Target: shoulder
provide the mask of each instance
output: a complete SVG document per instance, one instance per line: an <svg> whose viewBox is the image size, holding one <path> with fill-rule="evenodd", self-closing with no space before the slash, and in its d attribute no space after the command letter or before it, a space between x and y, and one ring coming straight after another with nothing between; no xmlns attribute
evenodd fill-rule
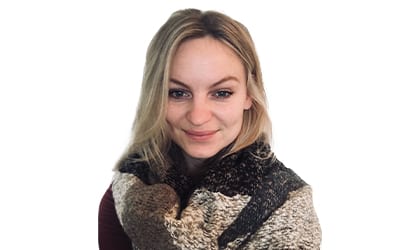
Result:
<svg viewBox="0 0 400 250"><path fill-rule="evenodd" d="M265 243L272 249L319 249L321 241L321 230L318 218L313 205L312 189L308 184L298 189L290 192L286 201L277 209L271 215L254 235L250 243L251 246L256 248L259 244L263 245Z"/></svg>
<svg viewBox="0 0 400 250"><path fill-rule="evenodd" d="M118 219L114 204L114 200L112 196L112 191L110 186L103 196L101 200L99 208L98 221L98 242L100 249L132 249L132 244L129 237L127 236Z"/></svg>
<svg viewBox="0 0 400 250"><path fill-rule="evenodd" d="M215 172L220 172L219 178L215 178L214 174L208 183L212 183L212 191L220 192L225 195L231 197L238 195L250 198L233 222L223 233L218 242L223 246L228 245L236 239L249 235L253 235L257 240L252 241L256 249L274 244L271 237L275 237L275 232L279 237L280 231L276 229L280 226L284 230L289 230L287 226L289 222L295 229L292 234L301 233L299 228L300 224L305 225L302 219L308 220L318 226L318 220L314 217L312 206L311 188L306 182L291 169L287 167L274 156L267 146L263 145L254 144L237 154L225 159ZM277 243L287 240L277 237ZM300 249L298 248L281 248L277 247L271 249ZM217 182L222 181L221 185L215 185ZM294 235L287 235L288 239Z"/></svg>

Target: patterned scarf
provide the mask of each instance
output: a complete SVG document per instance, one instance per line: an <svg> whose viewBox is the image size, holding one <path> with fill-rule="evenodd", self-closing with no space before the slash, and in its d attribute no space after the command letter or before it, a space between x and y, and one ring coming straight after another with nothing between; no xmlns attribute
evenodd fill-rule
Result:
<svg viewBox="0 0 400 250"><path fill-rule="evenodd" d="M259 141L235 153L221 159L215 158L205 163L204 172L199 179L184 174L184 166L178 159L174 159L175 164L171 165L164 178L159 178L157 173L152 173L148 164L137 160L137 155L130 155L121 163L114 177L113 186L113 194L118 216L125 231L131 239L135 249L208 249L269 248L273 242L267 238L271 236L268 227L268 222L273 213L289 199L291 192L301 190L308 185L291 170L287 168L272 155L269 146ZM307 242L314 245L315 238ZM316 228L318 234L319 223ZM316 240L320 237L317 233Z"/></svg>

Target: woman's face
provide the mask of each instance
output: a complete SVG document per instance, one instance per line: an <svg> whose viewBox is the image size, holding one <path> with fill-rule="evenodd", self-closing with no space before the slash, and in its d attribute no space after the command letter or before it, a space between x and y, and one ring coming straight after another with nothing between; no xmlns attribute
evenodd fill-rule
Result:
<svg viewBox="0 0 400 250"><path fill-rule="evenodd" d="M204 37L186 41L180 45L172 61L169 85L169 98L167 110L167 121L169 125L172 139L177 144L190 156L196 158L209 158L231 143L238 135L242 127L244 110L249 109L252 103L251 99L247 94L245 69L237 55L226 45L221 42L210 37Z"/></svg>

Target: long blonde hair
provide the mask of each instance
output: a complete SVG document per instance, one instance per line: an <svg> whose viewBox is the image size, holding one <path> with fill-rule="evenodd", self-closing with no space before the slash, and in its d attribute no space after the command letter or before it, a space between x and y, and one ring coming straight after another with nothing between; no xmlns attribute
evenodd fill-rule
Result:
<svg viewBox="0 0 400 250"><path fill-rule="evenodd" d="M242 129L230 150L227 154L235 152L251 144L258 139L269 143L271 138L271 124L268 114L265 94L259 60L251 37L245 26L224 14L213 11L202 12L196 9L185 9L174 12L166 22L157 32L150 43L147 51L140 98L132 130L132 140L122 159L132 153L137 153L145 161L152 163L162 173L168 165L166 157L171 141L168 131L166 119L166 110L168 99L168 86L171 61L177 49L181 43L189 39L211 36L229 46L240 58L247 72L247 89L253 103L249 110L244 111L244 115Z"/></svg>

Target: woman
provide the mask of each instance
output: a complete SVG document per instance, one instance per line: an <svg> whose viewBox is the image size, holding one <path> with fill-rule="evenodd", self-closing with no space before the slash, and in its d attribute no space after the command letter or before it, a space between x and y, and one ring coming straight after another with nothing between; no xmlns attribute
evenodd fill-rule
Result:
<svg viewBox="0 0 400 250"><path fill-rule="evenodd" d="M128 149L116 166L113 182L101 201L99 215L99 249L288 249L319 249L321 237L319 222L312 204L311 188L298 176L276 159L270 148L271 126L267 111L266 101L259 62L250 34L242 24L221 13L209 11L203 12L193 9L176 11L159 30L148 47L140 100L133 128L133 139Z"/></svg>

